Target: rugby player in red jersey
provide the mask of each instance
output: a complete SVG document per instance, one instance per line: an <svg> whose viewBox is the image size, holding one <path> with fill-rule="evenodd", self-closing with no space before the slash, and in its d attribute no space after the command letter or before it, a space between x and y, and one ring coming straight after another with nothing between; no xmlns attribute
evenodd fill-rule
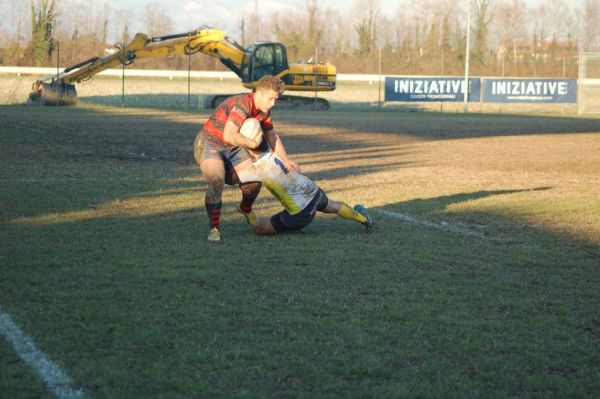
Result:
<svg viewBox="0 0 600 399"><path fill-rule="evenodd" d="M238 184L242 192L242 202L235 208L244 215L249 223L254 225L256 217L252 210L252 206L261 188L261 182L240 183L236 173L236 167L251 157L244 148L253 149L260 147L266 149L267 143L288 169L300 171L299 165L289 159L282 141L274 130L270 111L284 88L284 82L273 76L264 76L256 83L254 92L231 97L221 103L206 122L194 141L194 156L207 183L207 189L205 195L205 206L210 225L209 230L208 241L220 241L220 221L224 184ZM266 142L258 143L239 134L240 127L247 118L255 118L260 121Z"/></svg>

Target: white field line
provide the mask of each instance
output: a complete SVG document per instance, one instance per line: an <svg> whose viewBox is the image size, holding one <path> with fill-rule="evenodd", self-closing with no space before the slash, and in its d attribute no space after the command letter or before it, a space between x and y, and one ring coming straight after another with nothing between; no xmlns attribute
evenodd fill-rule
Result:
<svg viewBox="0 0 600 399"><path fill-rule="evenodd" d="M450 224L446 222L437 223L435 222L423 219L419 219L405 213L376 209L371 210L371 212L382 214L411 224L444 231L455 234L472 237L486 241L501 244L508 244L520 246L529 250L536 249L540 249L540 246L532 243L522 242L509 238L500 238L486 235L481 232L470 229L464 225L456 224Z"/></svg>
<svg viewBox="0 0 600 399"><path fill-rule="evenodd" d="M43 353L38 350L32 340L20 330L7 313L3 312L0 306L0 332L13 347L18 356L40 376L45 384L48 390L59 399L71 399L86 398L81 390L75 390L72 386L72 381L58 366Z"/></svg>
<svg viewBox="0 0 600 399"><path fill-rule="evenodd" d="M460 225L445 223L446 222L438 223L422 219L418 219L412 216L403 213L384 210L373 210L376 212L397 219L413 224L436 229L450 232L456 234L475 237L481 239L498 241L485 236L485 235L480 232L474 231Z"/></svg>

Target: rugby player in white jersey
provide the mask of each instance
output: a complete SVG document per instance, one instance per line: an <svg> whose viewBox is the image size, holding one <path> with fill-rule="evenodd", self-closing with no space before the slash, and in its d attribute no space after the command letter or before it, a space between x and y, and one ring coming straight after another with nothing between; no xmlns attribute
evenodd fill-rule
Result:
<svg viewBox="0 0 600 399"><path fill-rule="evenodd" d="M270 150L263 152L255 150L247 150L255 162L248 159L236 169L240 182L260 182L284 205L284 210L268 218L258 218L253 226L256 233L260 235L271 235L289 231L300 230L309 224L314 218L317 211L332 214L361 223L369 230L373 225L373 221L365 207L357 204L354 208L343 202L333 201L309 178L295 170L288 168L276 154Z"/></svg>

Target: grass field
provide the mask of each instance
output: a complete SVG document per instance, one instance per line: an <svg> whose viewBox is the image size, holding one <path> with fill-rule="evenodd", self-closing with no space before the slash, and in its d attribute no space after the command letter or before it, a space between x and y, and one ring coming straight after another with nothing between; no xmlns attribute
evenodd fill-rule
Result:
<svg viewBox="0 0 600 399"><path fill-rule="evenodd" d="M204 183L194 163L190 146L207 113L154 109L126 109L85 105L75 108L0 106L0 306L89 398L344 397L595 397L600 389L600 120L565 117L345 111L311 112L274 111L275 123L293 158L334 199L367 205L376 221L375 231L367 235L361 225L331 216L320 216L302 232L274 237L256 237L233 208L241 195L236 187L225 190L221 244L206 243L207 223L203 207ZM0 338L0 398L51 397L39 376L20 360L11 344ZM254 209L264 217L280 209L264 189Z"/></svg>

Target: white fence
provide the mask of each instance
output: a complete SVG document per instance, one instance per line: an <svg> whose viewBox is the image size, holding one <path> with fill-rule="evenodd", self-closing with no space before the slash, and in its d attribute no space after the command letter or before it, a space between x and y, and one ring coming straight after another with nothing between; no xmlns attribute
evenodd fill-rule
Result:
<svg viewBox="0 0 600 399"><path fill-rule="evenodd" d="M600 113L600 53L581 53L579 56L579 74L578 97L578 114L596 114Z"/></svg>
<svg viewBox="0 0 600 399"><path fill-rule="evenodd" d="M339 84L334 92L324 92L317 94L331 103L333 109L381 107L415 109L450 112L463 112L462 104L444 103L385 103L382 97L386 75L372 74L337 74L337 80ZM127 101L123 100L124 89L119 81L123 73L122 67L103 71L98 75L117 78L104 80L108 86L102 86L103 90L97 90L99 82L91 86L83 85L78 86L78 92L83 97L106 97L99 100L103 104L112 105L126 103L133 106L148 102L146 86L136 86L146 78L153 78L152 83L167 80L181 81L187 80L188 71L125 69L125 78L139 78L130 81L127 89ZM173 86L164 86L168 93L157 90L153 85L152 94L175 94L180 96L166 99L162 97L155 102L162 104L172 102L174 107L183 106L198 106L202 96L207 95L238 92L240 80L232 71L189 71L192 82L192 88L188 85L177 86L178 90L173 91ZM22 104L28 96L31 85L36 79L56 75L57 68L9 67L0 67L0 78L9 79L9 84L5 84L0 87L0 104ZM566 113L577 113L577 104L569 105L514 105L473 103L470 107L472 112L538 112L542 111ZM593 106L600 98L600 77L587 75L587 79L578 79L578 84L588 88L579 98L584 98L585 112L597 112L598 107ZM402 76L416 78L420 76Z"/></svg>
<svg viewBox="0 0 600 399"><path fill-rule="evenodd" d="M167 78L171 79L176 78L188 78L188 71L158 70L126 69L125 72L126 77L148 77ZM18 67L0 67L0 74L5 74L21 76L22 75L34 75L47 76L56 75L58 69L54 68ZM216 79L220 80L231 79L235 80L240 79L233 72L227 71L190 71L190 77L200 79ZM380 77L383 82L385 77L371 74L337 74L337 81L376 82ZM98 76L122 76L124 70L120 69L108 69L99 73ZM62 72L65 68L59 68L58 71Z"/></svg>

